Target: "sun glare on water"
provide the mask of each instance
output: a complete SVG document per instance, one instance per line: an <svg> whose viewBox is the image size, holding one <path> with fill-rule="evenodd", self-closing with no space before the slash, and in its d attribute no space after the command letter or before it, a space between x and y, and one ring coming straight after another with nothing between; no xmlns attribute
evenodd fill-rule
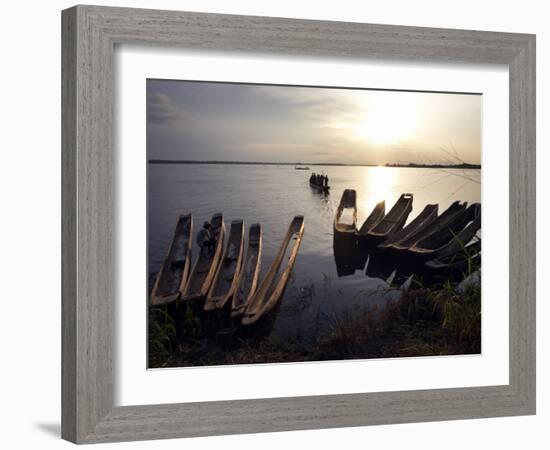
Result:
<svg viewBox="0 0 550 450"><path fill-rule="evenodd" d="M365 177L363 185L360 190L361 195L358 196L358 207L362 215L368 215L379 201L385 200L386 204L386 213L391 207L396 196L395 192L397 180L395 171L387 167L379 166L377 167L369 167Z"/></svg>

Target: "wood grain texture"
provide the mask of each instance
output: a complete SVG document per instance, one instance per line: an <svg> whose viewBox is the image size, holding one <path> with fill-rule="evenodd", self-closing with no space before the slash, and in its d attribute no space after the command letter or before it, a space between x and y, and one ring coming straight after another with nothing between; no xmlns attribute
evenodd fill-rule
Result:
<svg viewBox="0 0 550 450"><path fill-rule="evenodd" d="M72 9L62 15L62 34L64 38L62 44L62 155L62 347L62 436L72 441L76 440L76 365L77 357L76 344L77 340L76 331L76 301L77 297L76 282L76 212L77 208L76 197L76 82L76 10Z"/></svg>
<svg viewBox="0 0 550 450"><path fill-rule="evenodd" d="M63 136L62 140L63 206L62 352L63 356L62 434L65 439L80 443L260 432L528 414L535 413L535 39L532 35L380 25L85 6L78 6L63 12L62 28ZM510 303L510 384L504 386L286 398L122 407L113 407L113 377L112 360L115 264L112 251L115 201L113 166L115 160L113 113L113 54L115 44L142 44L179 47L204 51L224 51L354 59L376 58L424 61L507 64L510 72Z"/></svg>

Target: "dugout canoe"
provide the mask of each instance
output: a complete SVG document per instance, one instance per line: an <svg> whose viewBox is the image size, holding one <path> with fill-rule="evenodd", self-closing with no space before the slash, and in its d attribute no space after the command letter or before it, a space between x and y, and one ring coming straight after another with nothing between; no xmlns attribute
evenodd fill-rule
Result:
<svg viewBox="0 0 550 450"><path fill-rule="evenodd" d="M412 194L402 194L391 209L378 224L373 227L367 234L368 238L378 241L386 239L393 233L401 229L405 223L409 215L412 210L413 196Z"/></svg>
<svg viewBox="0 0 550 450"><path fill-rule="evenodd" d="M206 247L201 248L197 259L194 265L187 283L180 296L181 301L197 300L206 297L210 288L220 260L223 248L225 229L223 215L222 213L215 213L211 219L211 229L216 242L213 252L209 252Z"/></svg>
<svg viewBox="0 0 550 450"><path fill-rule="evenodd" d="M425 264L426 268L435 271L441 271L452 270L457 267L467 267L468 263L472 264L476 259L477 255L479 255L481 251L481 240L478 240L464 247L461 251L451 254L429 260Z"/></svg>
<svg viewBox="0 0 550 450"><path fill-rule="evenodd" d="M334 238L341 237L354 237L357 230L356 226L357 218L356 191L352 189L346 189L343 193L338 207L336 213L334 221Z"/></svg>
<svg viewBox="0 0 550 450"><path fill-rule="evenodd" d="M231 223L226 246L219 263L217 271L207 296L204 307L204 311L209 311L223 308L229 299L231 299L237 287L242 263L244 243L244 225L243 220L233 220Z"/></svg>
<svg viewBox="0 0 550 450"><path fill-rule="evenodd" d="M303 236L304 230L304 220L303 216L295 216L290 225L276 257L265 277L262 281L258 289L249 302L242 317L241 322L245 326L254 324L275 307L282 297L293 268ZM287 255L286 264L285 257Z"/></svg>
<svg viewBox="0 0 550 450"><path fill-rule="evenodd" d="M150 302L152 306L157 306L166 304L176 300L180 296L180 291L185 285L189 275L191 260L191 250L193 223L192 214L179 216L164 262L158 274L151 293Z"/></svg>
<svg viewBox="0 0 550 450"><path fill-rule="evenodd" d="M431 256L436 257L442 254L451 254L468 244L479 229L481 225L481 205L478 203L474 203L467 208L464 212L456 216L443 227L437 231L430 234L409 248L409 253L416 256Z"/></svg>
<svg viewBox="0 0 550 450"><path fill-rule="evenodd" d="M405 251L427 236L446 227L448 222L453 220L457 216L465 211L467 203L461 203L460 201L456 201L448 207L445 211L426 227L423 227L402 239L402 240L389 245L386 249L390 250Z"/></svg>
<svg viewBox="0 0 550 450"><path fill-rule="evenodd" d="M242 315L249 301L256 292L261 266L262 244L262 229L260 223L250 225L249 231L248 244L241 272L240 271L239 281L232 300L231 317L237 317Z"/></svg>
<svg viewBox="0 0 550 450"><path fill-rule="evenodd" d="M417 232L431 225L438 216L438 204L428 204L415 219L412 220L409 224L393 233L383 242L378 245L378 248L383 249L403 240Z"/></svg>
<svg viewBox="0 0 550 450"><path fill-rule="evenodd" d="M473 204L471 214L473 216L471 222L456 234L454 233L448 243L442 246L433 253L433 256L437 258L441 258L463 251L466 246L471 243L471 242L477 234L481 227L481 206L478 204Z"/></svg>
<svg viewBox="0 0 550 450"><path fill-rule="evenodd" d="M359 239L362 239L367 236L368 232L375 226L384 218L385 214L385 202L384 200L376 204L371 213L364 222L360 229L356 232Z"/></svg>

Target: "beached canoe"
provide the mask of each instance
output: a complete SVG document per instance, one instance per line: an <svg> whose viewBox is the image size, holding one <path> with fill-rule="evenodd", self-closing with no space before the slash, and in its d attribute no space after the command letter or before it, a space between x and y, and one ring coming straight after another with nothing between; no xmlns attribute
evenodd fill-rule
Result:
<svg viewBox="0 0 550 450"><path fill-rule="evenodd" d="M249 302L242 317L241 323L244 325L250 325L254 324L261 318L265 316L275 307L282 297L293 268L303 236L304 230L304 220L303 216L295 216L290 225L277 255L265 277L262 281L258 289Z"/></svg>
<svg viewBox="0 0 550 450"><path fill-rule="evenodd" d="M217 213L212 216L211 222L212 232L216 242L213 252L209 252L207 248L203 247L200 251L199 255L192 270L188 281L181 293L180 300L184 301L197 300L205 297L209 290L216 272L221 256L223 249L224 236L225 230L223 214Z"/></svg>
<svg viewBox="0 0 550 450"><path fill-rule="evenodd" d="M357 218L356 191L352 189L345 189L342 195L340 203L337 209L334 221L334 238L346 236L354 237L357 230L356 226Z"/></svg>
<svg viewBox="0 0 550 450"><path fill-rule="evenodd" d="M386 240L378 245L378 248L383 249L403 240L417 232L431 225L438 217L438 204L427 204L425 207L416 218L411 221L408 225L390 234Z"/></svg>
<svg viewBox="0 0 550 450"><path fill-rule="evenodd" d="M233 295L231 313L232 318L242 315L249 301L256 292L261 266L262 244L262 229L260 223L251 224L249 231L248 244L241 272L240 273L238 285Z"/></svg>
<svg viewBox="0 0 550 450"><path fill-rule="evenodd" d="M227 243L216 273L207 296L204 307L205 311L220 309L224 307L228 300L232 298L238 284L242 262L244 243L244 225L243 220L232 220L227 240Z"/></svg>
<svg viewBox="0 0 550 450"><path fill-rule="evenodd" d="M424 256L436 257L439 255L450 254L454 253L469 243L481 226L481 205L478 203L474 203L467 208L463 213L457 215L451 220L447 222L446 226L437 231L430 234L409 248L409 253L416 256ZM470 226L467 225L471 222Z"/></svg>
<svg viewBox="0 0 550 450"><path fill-rule="evenodd" d="M384 218L385 214L385 202L384 200L378 203L377 203L375 207L365 221L361 227L357 232L358 239L362 239L366 237L369 231L373 228Z"/></svg>
<svg viewBox="0 0 550 450"><path fill-rule="evenodd" d="M378 224L368 231L367 235L370 240L380 241L386 239L393 233L401 229L405 223L409 215L412 210L413 196L412 194L402 194L391 209Z"/></svg>
<svg viewBox="0 0 550 450"><path fill-rule="evenodd" d="M451 206L427 226L419 228L418 230L412 233L401 240L393 243L386 247L387 250L406 251L413 246L419 241L425 238L425 237L446 227L449 221L451 221L456 217L465 211L467 203L460 203L460 201L455 201Z"/></svg>
<svg viewBox="0 0 550 450"><path fill-rule="evenodd" d="M162 266L158 274L151 293L150 302L152 306L156 306L166 304L176 300L180 294L180 289L186 285L190 269L192 236L193 223L192 214L187 215L181 215L178 219L174 233L169 248Z"/></svg>
<svg viewBox="0 0 550 450"><path fill-rule="evenodd" d="M436 258L430 260L425 263L426 268L436 271L443 271L456 270L456 268L467 268L468 264L473 265L481 251L481 240L477 240L463 248L461 251Z"/></svg>

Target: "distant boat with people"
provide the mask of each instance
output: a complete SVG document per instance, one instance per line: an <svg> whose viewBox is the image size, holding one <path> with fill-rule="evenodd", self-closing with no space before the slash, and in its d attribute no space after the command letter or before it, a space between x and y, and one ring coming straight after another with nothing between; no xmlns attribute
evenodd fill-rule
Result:
<svg viewBox="0 0 550 450"><path fill-rule="evenodd" d="M328 176L321 174L312 173L310 176L309 181L311 187L326 194L328 194L330 190L330 186L328 184Z"/></svg>

